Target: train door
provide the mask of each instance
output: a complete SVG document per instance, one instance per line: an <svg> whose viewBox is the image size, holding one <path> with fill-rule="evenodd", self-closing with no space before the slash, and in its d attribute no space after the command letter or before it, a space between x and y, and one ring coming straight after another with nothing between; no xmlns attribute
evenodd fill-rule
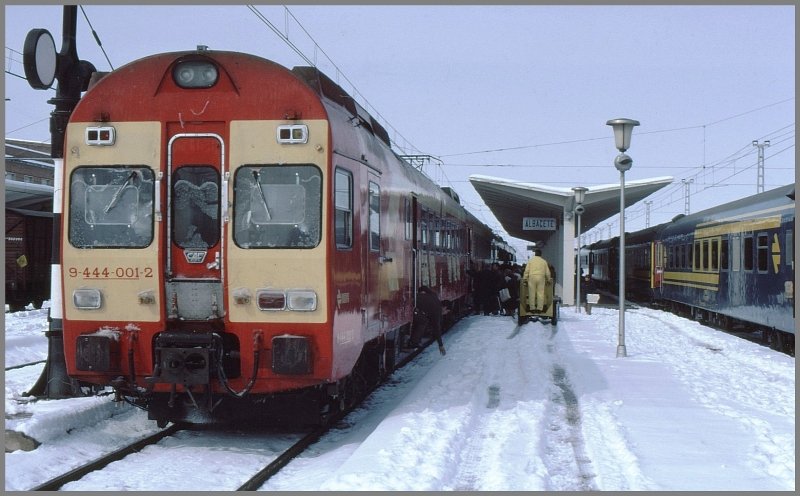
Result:
<svg viewBox="0 0 800 496"><path fill-rule="evenodd" d="M664 245L659 241L655 241L652 245L651 254L652 258L651 263L652 271L652 288L661 288L663 283L664 265Z"/></svg>
<svg viewBox="0 0 800 496"><path fill-rule="evenodd" d="M366 259L365 270L366 276L365 293L363 297L368 335L367 339L380 334L382 322L381 295L382 293L380 271L380 266L382 261L381 252L381 189L376 175L369 173L367 203L366 207L367 213L367 224Z"/></svg>
<svg viewBox="0 0 800 496"><path fill-rule="evenodd" d="M416 307L416 299L417 289L420 285L419 252L418 221L419 221L418 204L418 200L416 196L412 194L409 214L411 223L410 232L412 251L411 284L412 301Z"/></svg>
<svg viewBox="0 0 800 496"><path fill-rule="evenodd" d="M209 320L219 318L224 315L223 302L223 217L221 207L224 201L224 141L218 133L176 133L171 136L167 151L168 197L166 245L166 297L168 318L186 320Z"/></svg>

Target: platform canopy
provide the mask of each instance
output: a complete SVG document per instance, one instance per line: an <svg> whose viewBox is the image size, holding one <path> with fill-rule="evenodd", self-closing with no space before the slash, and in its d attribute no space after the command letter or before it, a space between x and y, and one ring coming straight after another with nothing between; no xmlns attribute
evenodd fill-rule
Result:
<svg viewBox="0 0 800 496"><path fill-rule="evenodd" d="M577 218L574 214L576 203L576 192L571 188L558 188L480 175L471 175L470 182L510 236L535 243L537 247L542 249L542 255L556 270L556 291L565 305L574 305L576 301L574 280L578 272L576 265L576 251ZM581 232L585 232L620 212L620 184L587 187L582 204L585 209L580 217ZM673 182L673 177L660 177L644 180L625 181L625 205L631 206ZM528 257L524 257L518 261L524 264Z"/></svg>
<svg viewBox="0 0 800 496"><path fill-rule="evenodd" d="M53 186L23 182L9 179L5 179L5 200L6 208L18 208L29 209L48 202L52 203L54 190Z"/></svg>
<svg viewBox="0 0 800 496"><path fill-rule="evenodd" d="M550 230L525 229L524 218L541 219L557 218L558 228L565 213L570 214L575 206L575 192L570 188L559 188L480 175L471 175L470 182L509 235L527 241L545 241L555 232ZM581 217L581 231L586 232L619 212L620 204L620 184L613 184L588 187L583 204L585 209ZM627 207L632 205L673 182L673 177L659 177L643 180L625 181L625 198Z"/></svg>

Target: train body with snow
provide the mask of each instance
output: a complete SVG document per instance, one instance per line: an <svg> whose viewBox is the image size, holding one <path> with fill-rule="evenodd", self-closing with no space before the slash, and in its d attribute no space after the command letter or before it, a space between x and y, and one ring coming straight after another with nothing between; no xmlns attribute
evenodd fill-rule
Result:
<svg viewBox="0 0 800 496"><path fill-rule="evenodd" d="M386 130L332 80L310 66L289 69L253 55L199 49L195 51L160 54L135 61L94 81L69 118L64 145L64 209L61 246L64 346L68 376L82 383L114 387L120 397L146 409L160 425L170 421L209 422L239 418L309 420L344 406L365 382L378 382L389 374L400 357L401 341L410 330L417 286L426 285L437 291L451 321L466 313L471 289L466 273L471 263L496 258L497 236L462 207L454 191L439 186L393 151Z"/></svg>
<svg viewBox="0 0 800 496"><path fill-rule="evenodd" d="M725 328L742 325L749 329L762 331L765 338L777 349L794 348L795 323L794 264L795 215L794 184L778 188L689 215L676 217L673 221L626 235L626 294L633 300L653 302ZM584 257L588 255L589 269L595 284L614 293L618 291L619 269L619 237L597 242L582 249Z"/></svg>

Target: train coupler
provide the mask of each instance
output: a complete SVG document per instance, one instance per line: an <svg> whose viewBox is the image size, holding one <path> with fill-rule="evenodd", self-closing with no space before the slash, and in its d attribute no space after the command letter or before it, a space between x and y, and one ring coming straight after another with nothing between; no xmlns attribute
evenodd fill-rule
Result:
<svg viewBox="0 0 800 496"><path fill-rule="evenodd" d="M218 355L217 344L210 334L199 334L164 332L155 337L155 357L154 374L146 379L150 382L157 383L180 384L187 386L210 384L214 358Z"/></svg>

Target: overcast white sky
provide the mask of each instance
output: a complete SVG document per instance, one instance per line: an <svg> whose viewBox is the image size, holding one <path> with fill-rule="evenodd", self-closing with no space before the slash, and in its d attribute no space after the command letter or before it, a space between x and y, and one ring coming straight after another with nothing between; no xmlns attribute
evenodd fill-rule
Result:
<svg viewBox="0 0 800 496"><path fill-rule="evenodd" d="M616 152L608 119L623 117L639 120L629 152L635 162L626 180L673 175L676 183L652 196L651 226L684 212L683 179L692 179L690 205L692 212L756 193L757 150L751 141L771 140L765 159L767 189L795 181L795 9L794 5L686 6L288 6L259 6L257 10L277 28L279 35L245 5L207 6L85 6L84 10L114 68L152 53L191 49L201 44L213 49L251 52L289 67L308 64L282 40L286 37L390 126L390 135L409 153L431 154L442 159L442 169L428 171L440 184L454 186L469 210L503 234L502 229L467 179L474 173L565 188L619 183L619 175L612 163ZM15 75L24 75L21 54L26 34L33 28L47 28L61 47L62 6L5 6L5 138L49 141L50 91L36 91ZM103 71L111 68L94 40L84 12L78 9L78 55ZM644 202L629 207L627 230L644 228ZM605 238L610 228L604 223L597 227ZM619 233L616 218L611 218L612 232Z"/></svg>

